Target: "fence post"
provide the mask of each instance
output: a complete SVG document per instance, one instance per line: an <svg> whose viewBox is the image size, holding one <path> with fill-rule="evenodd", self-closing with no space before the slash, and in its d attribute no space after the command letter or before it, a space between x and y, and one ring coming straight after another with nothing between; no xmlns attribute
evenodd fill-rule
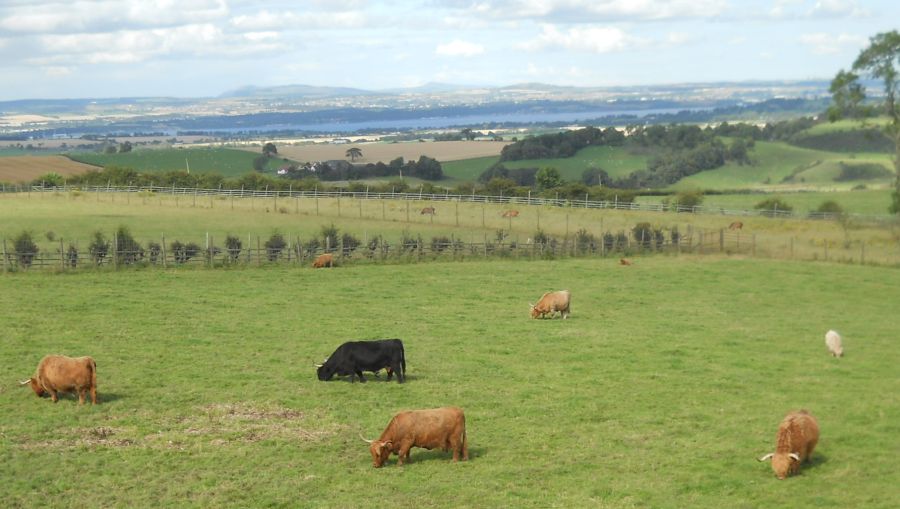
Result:
<svg viewBox="0 0 900 509"><path fill-rule="evenodd" d="M455 203L455 222L456 226L459 226L459 216L458 212L459 204L459 199L457 199Z"/></svg>
<svg viewBox="0 0 900 509"><path fill-rule="evenodd" d="M704 231L700 229L699 236L699 242L698 246L699 248L699 252L701 255L704 254Z"/></svg>
<svg viewBox="0 0 900 509"><path fill-rule="evenodd" d="M482 227L485 227L485 206L483 201L482 204Z"/></svg>
<svg viewBox="0 0 900 509"><path fill-rule="evenodd" d="M828 242L826 238L824 241L824 258L826 262L828 259Z"/></svg>
<svg viewBox="0 0 900 509"><path fill-rule="evenodd" d="M537 213L537 230L540 230L540 208L538 208L536 209Z"/></svg>
<svg viewBox="0 0 900 509"><path fill-rule="evenodd" d="M261 248L260 239L258 235L257 238L257 265L260 266L261 264Z"/></svg>
<svg viewBox="0 0 900 509"><path fill-rule="evenodd" d="M793 259L794 255L794 239L792 235L790 238L790 247L789 251L790 255L790 259Z"/></svg>
<svg viewBox="0 0 900 509"><path fill-rule="evenodd" d="M338 217L341 217L341 191L338 192L337 203L338 213Z"/></svg>
<svg viewBox="0 0 900 509"><path fill-rule="evenodd" d="M406 222L408 223L410 220L409 216L410 212L410 204L408 198L406 201Z"/></svg>
<svg viewBox="0 0 900 509"><path fill-rule="evenodd" d="M4 274L7 270L8 257L7 252L6 240L4 237L3 242L3 266Z"/></svg>
<svg viewBox="0 0 900 509"><path fill-rule="evenodd" d="M751 238L752 244L752 245L751 253L754 258L756 255L756 235L757 234L753 233Z"/></svg>
<svg viewBox="0 0 900 509"><path fill-rule="evenodd" d="M362 212L363 206L363 200L361 199L358 200L359 204L359 217L362 218L363 216L363 210Z"/></svg>
<svg viewBox="0 0 900 509"><path fill-rule="evenodd" d="M163 267L166 268L167 266L167 252L165 236L166 235L162 235L161 241L162 239L162 257Z"/></svg>
<svg viewBox="0 0 900 509"><path fill-rule="evenodd" d="M719 242L720 252L724 252L724 229L720 229L719 232Z"/></svg>
<svg viewBox="0 0 900 509"><path fill-rule="evenodd" d="M386 215L385 208L386 210L385 200L383 199L381 200L382 206L382 219L384 220L386 219Z"/></svg>
<svg viewBox="0 0 900 509"><path fill-rule="evenodd" d="M865 264L865 240L863 240L861 244L861 250L860 263L861 265Z"/></svg>
<svg viewBox="0 0 900 509"><path fill-rule="evenodd" d="M65 254L63 246L63 240L64 239L60 238L60 256L61 270L65 270Z"/></svg>
<svg viewBox="0 0 900 509"><path fill-rule="evenodd" d="M117 270L118 247L117 242L117 231L113 236L113 258L114 270Z"/></svg>

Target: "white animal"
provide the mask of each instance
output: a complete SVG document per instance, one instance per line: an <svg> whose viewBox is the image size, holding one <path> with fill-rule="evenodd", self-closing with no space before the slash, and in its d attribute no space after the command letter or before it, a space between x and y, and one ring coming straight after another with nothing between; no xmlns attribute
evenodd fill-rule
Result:
<svg viewBox="0 0 900 509"><path fill-rule="evenodd" d="M829 351L834 357L841 357L843 354L842 339L839 333L833 330L829 330L825 336L825 341Z"/></svg>

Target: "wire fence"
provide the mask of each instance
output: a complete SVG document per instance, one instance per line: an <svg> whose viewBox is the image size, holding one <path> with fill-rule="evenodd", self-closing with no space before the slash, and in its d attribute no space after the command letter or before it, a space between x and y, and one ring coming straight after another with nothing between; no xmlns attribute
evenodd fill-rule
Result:
<svg viewBox="0 0 900 509"><path fill-rule="evenodd" d="M419 236L404 236L397 240L389 240L379 235L347 243L341 238L332 246L328 240L279 237L278 241L250 235L238 241L232 237L219 244L208 234L203 245L192 242L169 241L164 234L157 243L124 243L114 235L112 240L99 245L95 243L86 248L60 240L55 249L44 248L33 252L17 251L9 240L2 240L2 272L44 270L67 271L100 269L113 270L131 267L203 267L212 268L250 266L335 266L371 263L411 263L433 261L459 261L475 259L531 259L637 257L646 255L719 254L863 263L900 264L900 253L892 259L867 259L866 244L839 246L825 242L811 250L795 246L793 238L783 246L760 243L757 235L724 229L708 230L689 228L685 234L655 230L644 232L639 236L608 232L596 237L592 235L560 239L550 238L521 242L507 238L484 238L483 242L468 242L458 238L436 237L427 240ZM330 257L326 262L321 258L322 254Z"/></svg>
<svg viewBox="0 0 900 509"><path fill-rule="evenodd" d="M617 197L612 200L590 200L587 193L583 199L534 197L529 196L498 196L475 194L437 194L431 193L350 191L337 188L328 190L282 190L228 189L224 188L210 189L169 186L56 186L52 187L38 186L14 186L2 184L0 191L6 193L118 193L150 195L171 195L177 197L205 197L271 199L276 209L279 200L293 199L346 198L360 200L389 200L443 202L461 202L518 205L529 205L576 208L725 215L730 216L808 219L835 221L849 219L860 221L885 222L893 220L895 216L883 215L849 214L822 212L796 212L792 210L761 210L731 209L698 205L689 207L673 203L639 203L631 201L619 201Z"/></svg>

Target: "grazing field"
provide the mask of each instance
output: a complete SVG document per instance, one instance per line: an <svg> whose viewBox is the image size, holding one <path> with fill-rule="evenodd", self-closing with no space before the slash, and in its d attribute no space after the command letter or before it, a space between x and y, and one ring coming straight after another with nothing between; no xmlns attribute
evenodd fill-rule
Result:
<svg viewBox="0 0 900 509"><path fill-rule="evenodd" d="M5 311L0 341L0 465L5 507L263 507L349 507L378 487L378 501L404 507L768 507L778 506L891 508L900 505L900 472L895 468L900 439L900 385L894 314L900 271L878 267L661 256L620 268L613 260L511 261L344 267L332 270L272 269L89 272L78 274L20 273L0 276L0 303ZM446 453L413 449L409 465L373 469L367 447L357 436L375 437L397 411L457 404L466 412L471 461L453 464ZM348 338L402 337L406 346L409 381L403 385L370 377L368 384L316 381L313 365ZM55 404L15 385L49 352L93 356L97 362L100 405L79 407L70 396ZM796 476L780 482L758 457L773 449L776 428L785 411L805 407L819 419L823 434L811 462ZM572 290L572 314L569 320L529 320L526 304L548 289ZM822 336L831 327L843 333L847 354L840 360L828 356Z"/></svg>
<svg viewBox="0 0 900 509"><path fill-rule="evenodd" d="M474 158L447 162L442 164L442 169L445 176L449 181L464 182L476 182L481 174L486 170L499 161L499 156L490 156L488 157ZM446 185L443 180L440 185Z"/></svg>
<svg viewBox="0 0 900 509"><path fill-rule="evenodd" d="M333 160L349 160L346 154L349 148L354 147L361 149L362 157L356 159L356 163L362 164L382 162L387 163L400 156L406 160L418 160L422 154L442 162L476 158L499 156L501 149L510 142L486 141L454 141L420 142L409 142L385 143L380 142L366 143L346 143L342 144L324 143L292 145L277 145L279 156L302 162L309 162ZM262 149L254 147L246 149L258 152Z"/></svg>
<svg viewBox="0 0 900 509"><path fill-rule="evenodd" d="M0 157L0 182L9 183L27 183L45 174L53 172L63 176L75 175L97 168L88 164L73 161L63 156L54 155L50 156L21 155Z"/></svg>
<svg viewBox="0 0 900 509"><path fill-rule="evenodd" d="M571 243L579 229L598 238L605 233L631 235L636 224L646 222L669 239L675 230L697 243L703 230L707 242L715 242L721 230L738 218L744 225L735 240L747 247L751 242L756 256L763 257L874 263L889 265L900 265L900 224L896 221L876 222L855 220L835 221L728 216L717 214L689 214L504 204L481 204L464 202L336 199L238 198L140 193L45 193L0 194L0 239L6 241L9 253L13 239L23 231L29 231L42 252L56 252L62 242L88 246L95 231L103 232L109 240L117 228L125 225L139 243L161 242L161 238L204 245L207 233L219 247L227 235L235 235L254 246L278 231L288 239L305 241L320 236L323 226L335 225L341 232L350 233L364 242L378 235L395 246L404 235L420 236L428 244L436 235L472 242L494 241L501 232L505 242L526 243L539 232ZM521 214L513 220L501 217L502 211L516 208ZM421 215L420 209L434 206L436 215Z"/></svg>
<svg viewBox="0 0 900 509"><path fill-rule="evenodd" d="M552 167L557 168L564 179L568 181L580 181L582 174L586 169L593 168L603 169L613 178L618 178L626 176L638 170L646 169L649 156L642 154L634 154L626 147L598 146L600 147L588 147L578 151L576 155L569 158L528 160L503 162L509 168L533 168Z"/></svg>
<svg viewBox="0 0 900 509"><path fill-rule="evenodd" d="M705 207L720 208L731 210L753 210L755 205L774 196L792 206L795 212L807 212L816 211L821 204L827 201L833 201L839 204L846 213L884 216L888 214L888 208L891 202L891 190L885 189L868 189L851 191L821 191L787 192L778 194L748 193L724 194L709 194L705 196L701 205ZM660 203L666 196L640 196L635 200L640 203Z"/></svg>
<svg viewBox="0 0 900 509"><path fill-rule="evenodd" d="M204 173L217 173L226 177L238 177L253 171L253 160L261 155L242 150L219 148L162 148L158 149L136 149L130 152L111 154L92 152L75 152L70 155L72 159L100 167L117 166L132 168L141 172L183 171L189 168L191 172ZM269 158L268 169L273 171L287 163L280 157Z"/></svg>
<svg viewBox="0 0 900 509"><path fill-rule="evenodd" d="M879 153L848 154L795 147L781 142L761 142L756 143L749 155L755 164L742 166L731 162L717 169L701 172L685 178L670 187L675 190L694 189L757 189L770 191L824 188L830 190L847 190L861 183L871 186L886 185L892 183L892 177L876 180L837 182L833 178L839 174L838 163L857 164L872 163L881 165L887 169L892 168L891 155ZM793 182L784 182L784 178L794 174Z"/></svg>

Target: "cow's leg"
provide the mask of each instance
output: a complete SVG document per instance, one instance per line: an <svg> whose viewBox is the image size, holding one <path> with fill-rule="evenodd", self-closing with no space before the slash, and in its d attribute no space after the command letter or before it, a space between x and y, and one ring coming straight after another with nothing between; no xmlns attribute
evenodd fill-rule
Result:
<svg viewBox="0 0 900 509"><path fill-rule="evenodd" d="M50 393L52 401L55 403L58 402L58 395L56 390L50 389L48 392Z"/></svg>
<svg viewBox="0 0 900 509"><path fill-rule="evenodd" d="M96 388L97 387L93 386L90 389L90 395L92 404L97 404L97 397Z"/></svg>
<svg viewBox="0 0 900 509"><path fill-rule="evenodd" d="M356 371L356 374L362 384L365 382L365 379L361 370L357 370L359 371Z"/></svg>
<svg viewBox="0 0 900 509"><path fill-rule="evenodd" d="M404 463L409 461L410 450L413 444L407 441L403 441L405 442L401 442L400 447L398 453L398 465L403 465Z"/></svg>
<svg viewBox="0 0 900 509"><path fill-rule="evenodd" d="M397 373L397 377L398 383L403 383L405 379L404 372L403 374L402 367L398 364L389 369L389 372L395 372Z"/></svg>
<svg viewBox="0 0 900 509"><path fill-rule="evenodd" d="M392 380L393 375L394 373L394 369L391 367L387 367L386 369L387 375L387 379L388 381Z"/></svg>
<svg viewBox="0 0 900 509"><path fill-rule="evenodd" d="M76 391L78 391L79 401L79 405L83 405L85 402L85 397L86 389L82 388L80 388Z"/></svg>

